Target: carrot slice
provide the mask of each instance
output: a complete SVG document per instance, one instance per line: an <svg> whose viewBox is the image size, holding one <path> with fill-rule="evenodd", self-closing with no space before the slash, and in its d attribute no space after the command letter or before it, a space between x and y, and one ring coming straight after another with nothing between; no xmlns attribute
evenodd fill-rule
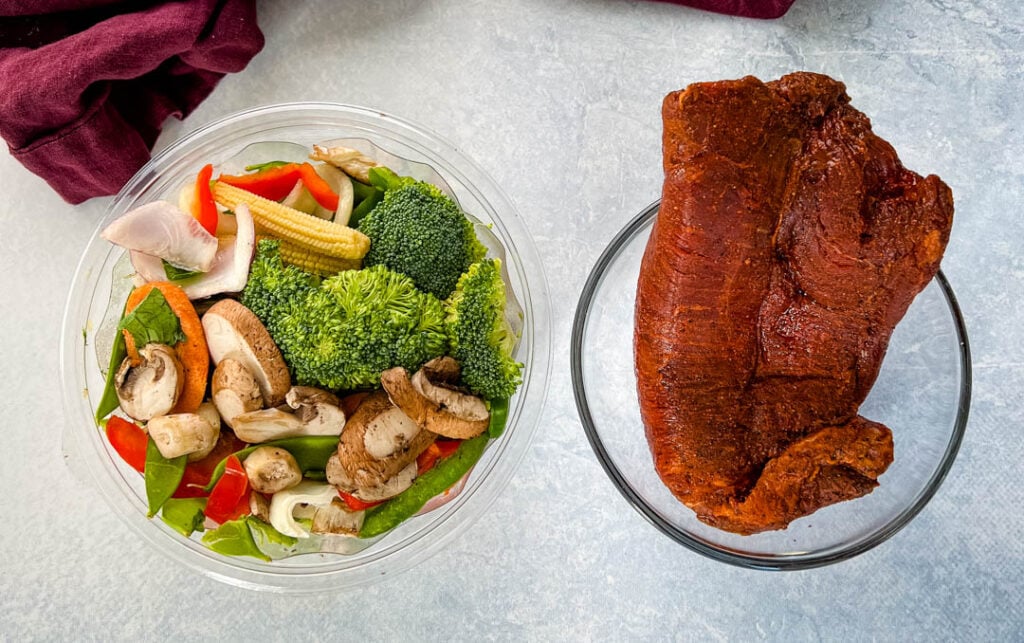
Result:
<svg viewBox="0 0 1024 643"><path fill-rule="evenodd" d="M127 314L143 301L153 288L160 290L171 309L177 316L186 339L174 347L183 369L184 382L180 396L170 413L191 413L196 411L203 400L207 386L210 359L202 325L195 309L188 297L181 288L169 282L150 282L138 287L129 294L125 309Z"/></svg>

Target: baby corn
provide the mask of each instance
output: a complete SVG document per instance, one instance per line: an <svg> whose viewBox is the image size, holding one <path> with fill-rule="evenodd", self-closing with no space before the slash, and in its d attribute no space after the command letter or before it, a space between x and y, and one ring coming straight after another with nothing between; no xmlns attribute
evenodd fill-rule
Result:
<svg viewBox="0 0 1024 643"><path fill-rule="evenodd" d="M328 257L359 262L368 251L371 240L362 233L354 229L310 215L222 182L216 182L213 189L213 197L219 203L233 210L240 202L248 205L257 229L296 247L303 248Z"/></svg>
<svg viewBox="0 0 1024 643"><path fill-rule="evenodd" d="M279 249L280 258L286 263L297 267L305 271L324 276L330 276L345 270L359 269L361 265L360 260L338 258L325 255L309 249L293 244L286 240L280 240Z"/></svg>

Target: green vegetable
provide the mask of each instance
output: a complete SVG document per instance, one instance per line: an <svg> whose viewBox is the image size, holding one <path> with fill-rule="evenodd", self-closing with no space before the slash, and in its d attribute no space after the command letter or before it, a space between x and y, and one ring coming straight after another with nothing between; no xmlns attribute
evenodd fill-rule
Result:
<svg viewBox="0 0 1024 643"><path fill-rule="evenodd" d="M268 562L272 560L258 548L250 528L248 518L239 519L225 522L217 528L204 534L202 540L211 550L225 555L236 556L250 556Z"/></svg>
<svg viewBox="0 0 1024 643"><path fill-rule="evenodd" d="M122 318L116 330L103 393L96 412L97 423L119 406L114 380L117 371L127 354L122 330L127 330L132 336L136 345L141 348L149 343L159 343L171 346L186 339L179 320L160 291L154 288L132 312L126 315L122 313Z"/></svg>
<svg viewBox="0 0 1024 643"><path fill-rule="evenodd" d="M251 516L247 516L246 520L257 546L265 544L274 544L289 547L293 546L298 543L298 539L281 533L271 525L258 518Z"/></svg>
<svg viewBox="0 0 1024 643"><path fill-rule="evenodd" d="M338 436L306 436L302 437L285 438L249 446L234 453L242 463L248 455L261 446L273 446L281 448L289 452L295 459L299 469L313 477L324 471L328 459L337 449L339 440ZM210 491L223 474L226 467L227 456L214 467L210 481L203 489Z"/></svg>
<svg viewBox="0 0 1024 643"><path fill-rule="evenodd" d="M182 455L170 460L163 457L152 438L150 438L147 445L144 473L145 486L148 505L148 516L152 517L159 511L161 507L174 493L182 479L188 455Z"/></svg>
<svg viewBox="0 0 1024 643"><path fill-rule="evenodd" d="M284 161L271 161L263 163L244 166L244 170L247 172L259 172L268 169L291 164L290 162Z"/></svg>
<svg viewBox="0 0 1024 643"><path fill-rule="evenodd" d="M172 498L164 502L160 514L161 520L187 538L195 531L203 531L204 515L207 498Z"/></svg>
<svg viewBox="0 0 1024 643"><path fill-rule="evenodd" d="M401 177L387 167L380 166L372 167L368 170L368 179L370 184L377 189L383 192L401 187L416 182L412 177Z"/></svg>
<svg viewBox="0 0 1024 643"><path fill-rule="evenodd" d="M490 422L486 433L490 438L495 439L499 437L504 431L507 424L509 401L506 397L501 399L489 401Z"/></svg>
<svg viewBox="0 0 1024 643"><path fill-rule="evenodd" d="M104 389L97 407L95 419L99 425L105 417L119 407L120 403L116 393L115 380L116 372L127 355L126 344L123 335L118 328L115 333Z"/></svg>
<svg viewBox="0 0 1024 643"><path fill-rule="evenodd" d="M381 266L345 271L317 283L307 274L282 264L276 244L260 242L249 283L243 292L242 302L260 318L281 350L297 384L337 390L379 387L380 372L396 365L414 370L430 359L445 354L448 347L442 304L436 297L418 291L410 279Z"/></svg>
<svg viewBox="0 0 1024 643"><path fill-rule="evenodd" d="M448 331L451 342L451 354L461 365L463 382L470 390L486 399L493 400L510 398L521 382L522 364L515 361L511 354L518 339L505 317L506 293L499 259L487 259L474 264L459 280L456 290L446 302Z"/></svg>
<svg viewBox="0 0 1024 643"><path fill-rule="evenodd" d="M472 224L454 201L434 185L407 177L399 177L389 170L378 167L370 170L370 181L384 192L383 200L358 222L358 229L370 238L372 244L362 263L367 267L381 265L410 277L419 289L442 299L448 297L455 288L460 276L474 263L486 256L486 249L477 238Z"/></svg>
<svg viewBox="0 0 1024 643"><path fill-rule="evenodd" d="M181 328L180 321L159 289L153 288L140 304L123 318L120 323L118 329L128 330L134 338L136 345L140 348L150 343L158 343L172 346L187 339Z"/></svg>
<svg viewBox="0 0 1024 643"><path fill-rule="evenodd" d="M351 227L357 227L364 217L375 208L378 203L383 199L384 192L369 186L365 186L371 191L366 196L355 205L349 219L348 225ZM357 181L352 181L353 185L363 185Z"/></svg>
<svg viewBox="0 0 1024 643"><path fill-rule="evenodd" d="M174 282L182 281L204 273L201 271L188 270L180 268L164 260L162 260L163 269L166 277L169 281Z"/></svg>
<svg viewBox="0 0 1024 643"><path fill-rule="evenodd" d="M362 218L367 214L380 202L383 197L384 192L374 186L365 184L353 179L351 182L353 189L353 210L349 218L348 225L351 227L357 227Z"/></svg>
<svg viewBox="0 0 1024 643"><path fill-rule="evenodd" d="M474 438L464 441L453 455L441 461L434 467L416 479L408 489L382 504L366 510L364 521L358 536L367 538L381 534L393 528L419 511L430 499L446 490L456 483L481 457L488 442L488 436L483 434Z"/></svg>
<svg viewBox="0 0 1024 643"><path fill-rule="evenodd" d="M353 200L356 205L375 194L382 196L383 191L371 185L367 184L355 179L352 179L353 195Z"/></svg>
<svg viewBox="0 0 1024 643"><path fill-rule="evenodd" d="M280 318L290 310L292 306L304 299L308 293L318 288L320 283L319 277L293 266L284 264L279 253L280 241L264 238L258 242L253 262L251 263L249 279L241 294L240 301L260 319L275 339L281 336L279 325Z"/></svg>

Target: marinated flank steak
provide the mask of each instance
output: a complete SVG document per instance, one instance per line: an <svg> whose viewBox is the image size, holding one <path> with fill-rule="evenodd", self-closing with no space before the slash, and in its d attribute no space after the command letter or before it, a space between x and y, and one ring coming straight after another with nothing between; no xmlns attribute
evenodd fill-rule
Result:
<svg viewBox="0 0 1024 643"><path fill-rule="evenodd" d="M876 378L892 331L915 297L935 275L950 232L954 205L949 188L936 176L921 177L903 167L891 145L872 133L869 119L851 106L843 84L821 74L795 73L765 84L755 78L695 84L666 96L663 106L664 185L660 210L643 258L637 293L634 348L640 407L656 469L666 486L704 522L742 535L779 528L824 506L870 493L893 459L893 437L888 427L857 415Z"/></svg>

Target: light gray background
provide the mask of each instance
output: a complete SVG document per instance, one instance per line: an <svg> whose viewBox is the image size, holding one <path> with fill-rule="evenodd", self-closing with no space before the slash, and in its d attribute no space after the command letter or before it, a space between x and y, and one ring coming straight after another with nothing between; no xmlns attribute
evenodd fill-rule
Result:
<svg viewBox="0 0 1024 643"><path fill-rule="evenodd" d="M58 343L64 300L79 254L109 200L101 198L72 209L4 152L0 156L0 369L0 450L0 516L0 639L188 639L264 637L279 640L443 639L954 640L1021 639L1024 589L1024 449L1022 445L1024 228L1021 218L1024 14L1017 0L800 0L782 21L739 20L666 4L614 0L568 0L319 2L260 2L267 47L243 73L230 76L185 123L169 122L158 148L216 117L261 103L324 99L376 107L422 124L446 136L497 180L525 216L543 258L552 298L554 351L551 393L531 450L507 490L479 522L424 565L366 589L298 598L238 590L177 568L148 548L61 462ZM974 353L974 403L960 456L939 494L914 522L883 545L851 561L824 569L791 573L749 572L709 561L673 543L639 518L608 481L589 448L572 402L568 352L571 318L585 277L605 244L630 217L660 194L660 99L691 82L754 74L767 80L797 68L825 72L844 80L854 101L912 169L940 174L954 190L958 214L943 266L964 310Z"/></svg>

